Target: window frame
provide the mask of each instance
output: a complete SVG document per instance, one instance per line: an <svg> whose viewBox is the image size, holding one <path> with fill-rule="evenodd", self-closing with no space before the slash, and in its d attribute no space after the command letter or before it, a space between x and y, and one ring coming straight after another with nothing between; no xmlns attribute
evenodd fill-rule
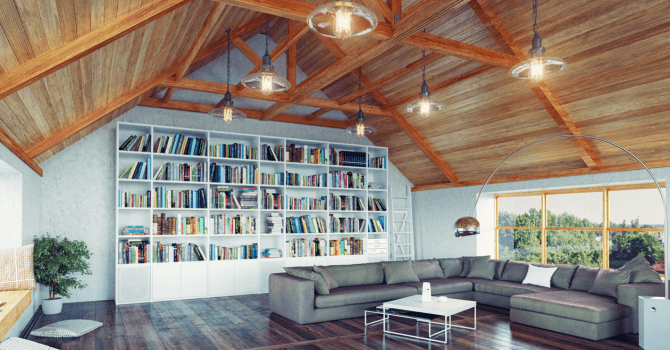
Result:
<svg viewBox="0 0 670 350"><path fill-rule="evenodd" d="M658 229L652 228L628 228L610 227L609 216L610 202L609 193L615 191L649 189L656 189L656 183L638 183L636 184L594 186L549 190L544 190L502 193L494 194L495 208L495 232L494 237L495 257L497 260L499 253L499 230L507 229L512 230L524 229L525 230L541 230L541 264L547 264L547 256L546 235L547 231L568 231L572 230L589 231L602 231L602 268L609 269L609 231L651 232L661 232L665 233L665 228ZM547 195L578 193L592 193L601 191L603 203L603 223L602 227L547 227ZM541 196L541 227L531 227L499 226L499 210L498 199L504 197L529 197L532 196ZM666 182L659 182L660 188L666 188Z"/></svg>

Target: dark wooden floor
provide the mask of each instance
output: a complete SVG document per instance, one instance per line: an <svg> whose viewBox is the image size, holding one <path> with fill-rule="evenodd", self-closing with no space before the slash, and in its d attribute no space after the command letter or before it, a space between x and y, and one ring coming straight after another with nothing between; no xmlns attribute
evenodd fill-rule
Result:
<svg viewBox="0 0 670 350"><path fill-rule="evenodd" d="M301 325L270 312L267 294L255 295L151 303L117 306L111 301L64 304L62 314L50 316L43 315L35 324L35 329L57 321L71 319L89 319L103 322L104 326L82 337L66 339L28 337L28 339L62 349L275 349L505 349L638 349L638 335L625 335L597 342L509 322L508 310L478 305L477 316L477 331L453 330L446 346L411 340L382 334L381 325L366 329L363 325L363 318L352 319L308 325ZM427 329L423 325L417 330L415 323L392 321L391 328L413 334L418 332L425 336ZM472 325L473 312L469 311L452 318L454 324Z"/></svg>

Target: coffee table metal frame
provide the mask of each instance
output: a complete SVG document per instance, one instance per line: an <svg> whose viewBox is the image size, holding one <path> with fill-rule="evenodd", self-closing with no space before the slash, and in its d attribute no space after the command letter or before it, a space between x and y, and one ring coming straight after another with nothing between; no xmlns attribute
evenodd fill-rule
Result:
<svg viewBox="0 0 670 350"><path fill-rule="evenodd" d="M438 342L445 344L448 342L447 333L451 333L451 328L458 328L470 330L476 330L476 302L472 301L466 301L467 303L459 308L453 310L442 310L438 312L429 308L430 304L437 303L437 297L433 297L433 303L426 303L426 308L406 308L395 306L385 306L387 303L381 306L381 311L371 310L365 310L364 317L364 323L366 327L380 323L383 323L383 331L385 333L427 341ZM391 316L417 320L417 327L422 323L428 324L428 337L423 337L392 331L388 322ZM471 307L474 311L474 327L457 326L452 324L451 315L470 309ZM445 316L445 322L435 322L430 319L414 316L395 313L393 310L398 310ZM367 320L368 314L374 314L382 316L382 319L369 322ZM445 327L444 329L432 334L432 325ZM400 299L401 300L409 298L417 299L420 303L421 295L409 297ZM436 336L444 334L444 340L434 339ZM463 300L453 299L448 299L453 303L454 301L463 302ZM395 301L390 301L390 305ZM439 304L448 304L448 302Z"/></svg>

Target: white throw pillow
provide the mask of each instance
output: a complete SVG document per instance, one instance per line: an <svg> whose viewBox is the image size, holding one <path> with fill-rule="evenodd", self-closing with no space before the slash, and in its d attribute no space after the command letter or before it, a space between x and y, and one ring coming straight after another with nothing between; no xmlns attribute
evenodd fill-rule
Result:
<svg viewBox="0 0 670 350"><path fill-rule="evenodd" d="M558 268L559 267L540 267L529 265L528 271L526 276L522 283L523 284L530 284L550 288L551 286L551 278Z"/></svg>
<svg viewBox="0 0 670 350"><path fill-rule="evenodd" d="M104 324L100 322L91 320L76 319L74 320L66 320L47 325L39 329L31 331L31 336L42 337L55 337L60 338L79 337L100 327Z"/></svg>

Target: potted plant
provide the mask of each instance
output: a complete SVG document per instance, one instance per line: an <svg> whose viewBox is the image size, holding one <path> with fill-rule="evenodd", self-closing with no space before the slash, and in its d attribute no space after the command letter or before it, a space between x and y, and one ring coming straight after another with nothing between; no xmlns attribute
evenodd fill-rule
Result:
<svg viewBox="0 0 670 350"><path fill-rule="evenodd" d="M41 237L35 236L33 257L34 273L37 282L49 288L49 299L44 299L42 306L44 314L59 314L62 309L62 297L70 298L69 289L81 289L87 286L76 278L74 274L91 275L89 261L91 254L83 241L69 240L65 237L58 236L52 238L48 233Z"/></svg>

